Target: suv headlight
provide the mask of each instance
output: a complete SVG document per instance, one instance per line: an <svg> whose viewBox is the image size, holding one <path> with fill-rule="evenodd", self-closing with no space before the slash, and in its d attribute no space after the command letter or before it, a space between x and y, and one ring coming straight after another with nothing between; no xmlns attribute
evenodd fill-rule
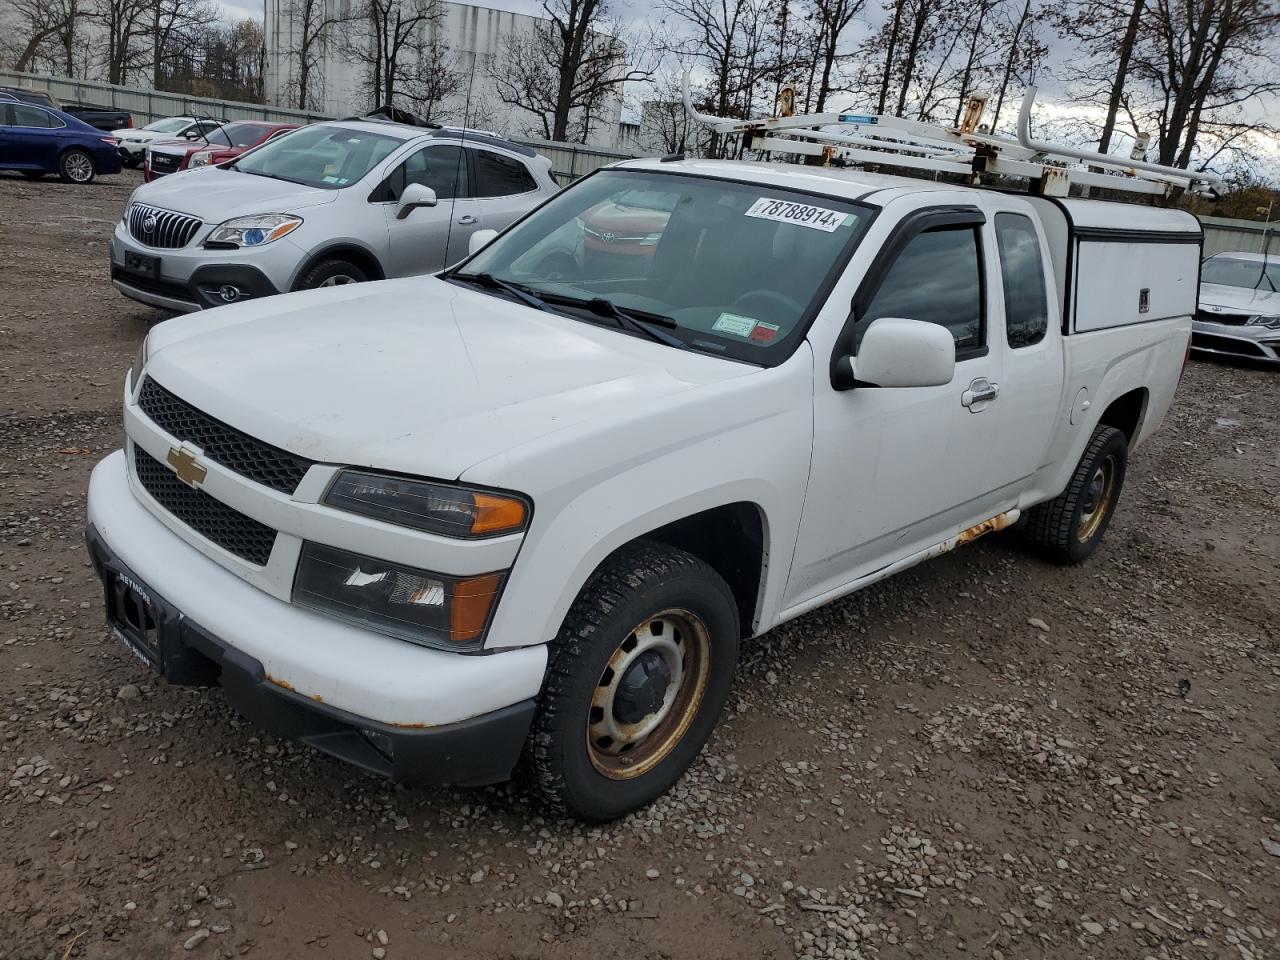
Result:
<svg viewBox="0 0 1280 960"><path fill-rule="evenodd" d="M129 381L131 388L136 388L139 383L149 356L149 332L144 337L129 372Z"/></svg>
<svg viewBox="0 0 1280 960"><path fill-rule="evenodd" d="M301 552L292 593L293 603L398 639L455 652L472 651L481 648L506 572L459 578L421 570L306 541Z"/></svg>
<svg viewBox="0 0 1280 960"><path fill-rule="evenodd" d="M212 162L212 151L201 151L192 155L188 163L188 168L193 169L197 167L208 165Z"/></svg>
<svg viewBox="0 0 1280 960"><path fill-rule="evenodd" d="M478 539L520 532L526 528L531 511L528 501L516 495L379 475L356 470L344 470L337 475L321 501L326 505L390 523L455 538Z"/></svg>
<svg viewBox="0 0 1280 960"><path fill-rule="evenodd" d="M229 244L239 247L254 247L264 245L285 236L303 223L302 218L283 214L266 214L240 217L225 221L213 230L205 243Z"/></svg>

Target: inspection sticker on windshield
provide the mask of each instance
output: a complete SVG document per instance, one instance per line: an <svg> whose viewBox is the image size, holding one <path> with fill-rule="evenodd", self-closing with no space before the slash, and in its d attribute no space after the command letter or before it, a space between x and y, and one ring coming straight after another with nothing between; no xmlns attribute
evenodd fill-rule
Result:
<svg viewBox="0 0 1280 960"><path fill-rule="evenodd" d="M802 226L829 232L833 232L845 222L848 214L830 209L789 201L760 197L745 212L746 216Z"/></svg>
<svg viewBox="0 0 1280 960"><path fill-rule="evenodd" d="M724 311L711 327L713 331L729 334L744 338L750 337L757 324L756 319L730 313Z"/></svg>

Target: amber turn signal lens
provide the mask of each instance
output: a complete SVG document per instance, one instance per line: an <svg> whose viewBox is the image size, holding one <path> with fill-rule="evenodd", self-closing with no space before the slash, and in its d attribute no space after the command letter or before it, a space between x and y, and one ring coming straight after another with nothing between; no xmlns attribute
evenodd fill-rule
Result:
<svg viewBox="0 0 1280 960"><path fill-rule="evenodd" d="M471 527L471 535L488 535L523 529L526 521L526 506L524 502L513 498L479 492L475 492L474 497L475 509Z"/></svg>
<svg viewBox="0 0 1280 960"><path fill-rule="evenodd" d="M450 611L450 639L455 642L466 642L479 637L484 631L492 608L503 580L503 574L496 573L457 581L454 586Z"/></svg>

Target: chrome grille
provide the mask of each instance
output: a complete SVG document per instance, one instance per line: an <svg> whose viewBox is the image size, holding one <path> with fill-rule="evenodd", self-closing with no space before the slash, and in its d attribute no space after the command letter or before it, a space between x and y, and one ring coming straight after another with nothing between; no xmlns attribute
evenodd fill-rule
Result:
<svg viewBox="0 0 1280 960"><path fill-rule="evenodd" d="M1195 315L1195 320L1201 322L1237 326L1247 325L1250 314L1218 313L1200 310Z"/></svg>
<svg viewBox="0 0 1280 960"><path fill-rule="evenodd" d="M136 203L130 206L128 213L128 223L131 236L144 245L156 248L179 248L188 244L199 230L201 223L199 219Z"/></svg>

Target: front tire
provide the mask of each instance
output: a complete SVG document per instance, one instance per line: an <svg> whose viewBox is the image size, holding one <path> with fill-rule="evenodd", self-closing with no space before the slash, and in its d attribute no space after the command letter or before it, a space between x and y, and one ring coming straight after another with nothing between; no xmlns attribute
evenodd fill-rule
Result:
<svg viewBox="0 0 1280 960"><path fill-rule="evenodd" d="M1056 499L1034 506L1028 513L1026 533L1048 559L1061 564L1079 564L1089 557L1099 544L1113 516L1126 475L1128 442L1124 432L1112 427L1099 426L1094 432L1065 490Z"/></svg>
<svg viewBox="0 0 1280 960"><path fill-rule="evenodd" d="M307 270L294 286L294 290L303 290L365 282L370 278L363 269L349 261L334 258L324 260Z"/></svg>
<svg viewBox="0 0 1280 960"><path fill-rule="evenodd" d="M59 171L61 178L64 182L80 185L87 185L95 179L95 170L92 157L84 150L72 149L67 151L62 155L59 166Z"/></svg>
<svg viewBox="0 0 1280 960"><path fill-rule="evenodd" d="M618 551L586 582L551 646L547 676L526 748L526 760L535 789L551 810L591 821L610 821L645 806L669 789L693 762L705 744L727 700L737 661L739 625L736 601L727 584L708 564L684 551L643 540Z"/></svg>

